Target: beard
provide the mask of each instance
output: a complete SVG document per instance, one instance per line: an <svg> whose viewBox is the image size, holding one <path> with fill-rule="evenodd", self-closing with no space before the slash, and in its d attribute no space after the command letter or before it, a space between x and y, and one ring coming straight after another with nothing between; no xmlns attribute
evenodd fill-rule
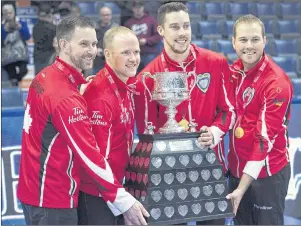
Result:
<svg viewBox="0 0 301 226"><path fill-rule="evenodd" d="M95 59L95 55L94 57L90 54L84 54L81 56L76 56L73 52L71 48L69 54L71 62L78 68L82 70L92 69L90 68L92 68L92 64L91 66L86 63L84 58L87 57L93 57L93 61Z"/></svg>
<svg viewBox="0 0 301 226"><path fill-rule="evenodd" d="M179 50L175 48L175 45L170 44L168 40L166 38L165 40L166 42L173 52L177 54L182 54L186 52L190 45L189 43L184 50Z"/></svg>

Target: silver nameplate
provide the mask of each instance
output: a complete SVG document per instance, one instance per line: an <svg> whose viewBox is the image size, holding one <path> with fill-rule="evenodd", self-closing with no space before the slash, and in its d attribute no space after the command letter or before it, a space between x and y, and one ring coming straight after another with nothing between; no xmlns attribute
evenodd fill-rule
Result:
<svg viewBox="0 0 301 226"><path fill-rule="evenodd" d="M176 141L171 141L169 142L169 146L171 151L189 151L194 150L192 141L190 140L178 140Z"/></svg>

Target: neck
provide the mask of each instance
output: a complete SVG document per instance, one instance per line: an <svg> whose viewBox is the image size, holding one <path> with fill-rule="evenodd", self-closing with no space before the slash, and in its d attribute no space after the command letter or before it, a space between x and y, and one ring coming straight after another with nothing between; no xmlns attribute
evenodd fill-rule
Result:
<svg viewBox="0 0 301 226"><path fill-rule="evenodd" d="M170 48L169 47L167 51L166 47L165 50L169 58L178 63L182 63L183 62L188 58L190 51L190 47L191 49L190 45L184 53L176 53Z"/></svg>
<svg viewBox="0 0 301 226"><path fill-rule="evenodd" d="M82 69L78 68L71 60L70 57L61 52L59 54L59 58L71 66L75 69L80 72L82 72Z"/></svg>
<svg viewBox="0 0 301 226"><path fill-rule="evenodd" d="M116 73L116 69L115 71L114 69L108 61L107 63L111 69L112 69L115 74L122 82L126 84L128 80L128 77L121 74L117 72Z"/></svg>

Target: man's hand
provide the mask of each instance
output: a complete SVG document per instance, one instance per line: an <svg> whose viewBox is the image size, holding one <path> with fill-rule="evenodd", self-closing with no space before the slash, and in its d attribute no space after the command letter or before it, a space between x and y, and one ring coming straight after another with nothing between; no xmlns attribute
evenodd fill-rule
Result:
<svg viewBox="0 0 301 226"><path fill-rule="evenodd" d="M244 194L244 192L240 189L236 188L238 189L236 189L231 193L226 196L227 199L231 199L233 207L233 211L235 215L236 215L240 202Z"/></svg>
<svg viewBox="0 0 301 226"><path fill-rule="evenodd" d="M86 84L82 84L80 88L80 93L82 96L85 91L87 87L90 83L95 77L97 75L91 75L86 78L87 83Z"/></svg>
<svg viewBox="0 0 301 226"><path fill-rule="evenodd" d="M202 126L200 130L201 134L199 138L198 139L199 144L203 147L209 147L214 144L214 138L212 133L210 129L210 127L204 126Z"/></svg>
<svg viewBox="0 0 301 226"><path fill-rule="evenodd" d="M236 215L239 205L243 196L251 184L254 180L255 179L251 176L245 173L244 172L240 180L238 187L231 193L226 196L227 199L231 199L233 207L233 211L235 215Z"/></svg>
<svg viewBox="0 0 301 226"><path fill-rule="evenodd" d="M144 218L145 217L149 217L150 215L139 201L136 201L133 206L124 213L123 213L126 225L147 225L147 223Z"/></svg>

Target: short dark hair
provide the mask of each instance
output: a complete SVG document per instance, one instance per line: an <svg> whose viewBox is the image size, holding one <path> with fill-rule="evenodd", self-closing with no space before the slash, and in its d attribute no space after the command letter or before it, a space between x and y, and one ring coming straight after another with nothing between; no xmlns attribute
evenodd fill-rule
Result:
<svg viewBox="0 0 301 226"><path fill-rule="evenodd" d="M70 41L76 27L84 28L88 27L93 28L95 28L93 23L89 18L82 16L71 15L65 18L60 21L56 28L56 36L58 43L60 39L65 39L69 41Z"/></svg>
<svg viewBox="0 0 301 226"><path fill-rule="evenodd" d="M185 4L184 4L180 2L170 2L163 5L158 9L157 20L159 25L162 26L163 26L164 22L165 22L165 18L166 14L174 12L184 11L184 12L188 13L188 9Z"/></svg>

